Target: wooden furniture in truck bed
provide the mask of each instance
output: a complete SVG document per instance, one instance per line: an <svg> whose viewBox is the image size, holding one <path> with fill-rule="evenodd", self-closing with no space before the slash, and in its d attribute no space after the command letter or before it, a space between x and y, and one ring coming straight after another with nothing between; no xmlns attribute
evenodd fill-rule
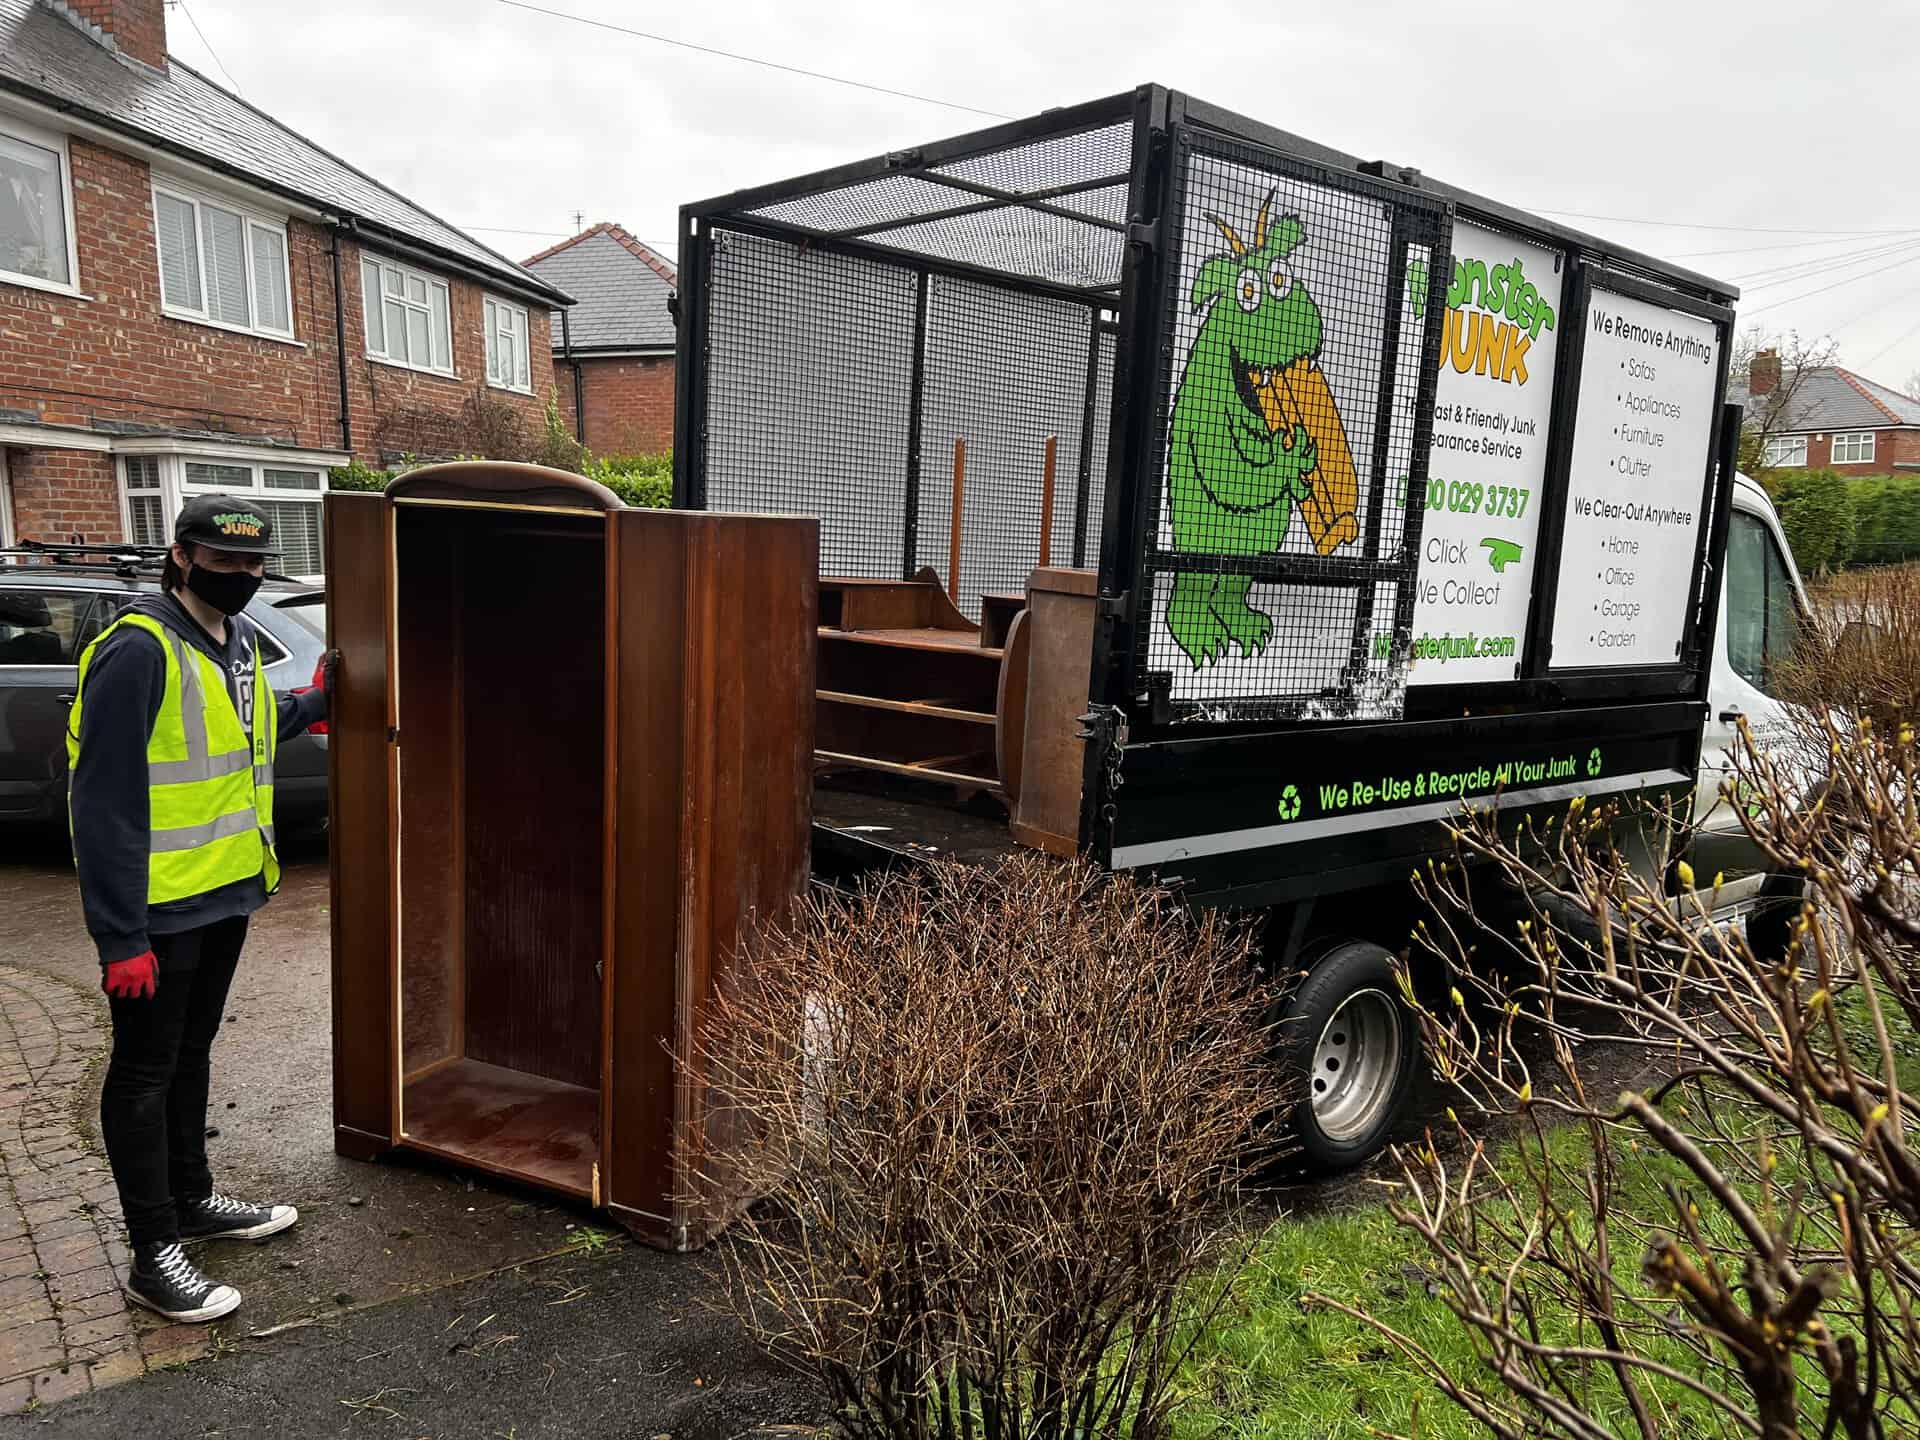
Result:
<svg viewBox="0 0 1920 1440"><path fill-rule="evenodd" d="M343 652L330 736L335 1148L360 1159L398 1148L452 1160L594 1204L652 1243L687 1249L712 1235L742 1198L702 1188L706 1096L692 1041L715 992L737 981L738 942L760 917L778 917L806 880L811 760L817 523L811 519L629 509L593 482L536 467L478 463L425 467L393 483L383 496L332 494L325 511L330 643Z"/></svg>
<svg viewBox="0 0 1920 1440"><path fill-rule="evenodd" d="M1026 593L990 593L982 597L983 624L976 628L954 608L931 570L910 581L821 579L816 764L822 773L861 771L950 787L961 796L987 793L1006 806L1015 840L1058 853L1072 853L1078 841L1084 745L1079 718L1086 712L1096 587L1092 570L1044 567L1033 570Z"/></svg>

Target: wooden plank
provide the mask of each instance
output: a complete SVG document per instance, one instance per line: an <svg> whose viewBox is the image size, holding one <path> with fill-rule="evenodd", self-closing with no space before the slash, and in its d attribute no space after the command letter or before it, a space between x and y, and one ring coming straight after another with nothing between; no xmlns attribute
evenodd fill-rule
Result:
<svg viewBox="0 0 1920 1440"><path fill-rule="evenodd" d="M1040 567L1049 567L1051 563L1051 543L1053 526L1057 437L1049 434L1045 439L1038 563Z"/></svg>
<svg viewBox="0 0 1920 1440"><path fill-rule="evenodd" d="M995 761L1003 792L1010 801L1017 801L1022 784L1026 739L1026 716L1028 693L1030 632L1027 613L1023 608L1013 617L997 692L995 722Z"/></svg>
<svg viewBox="0 0 1920 1440"><path fill-rule="evenodd" d="M977 645L966 632L938 629L871 630L854 632L820 628L817 633L821 640L844 645L869 645L942 652L998 660L1003 654L1002 648Z"/></svg>
<svg viewBox="0 0 1920 1440"><path fill-rule="evenodd" d="M583 1198L590 1197L599 1104L599 1091L465 1058L456 1059L407 1084L408 1126L402 1146Z"/></svg>
<svg viewBox="0 0 1920 1440"><path fill-rule="evenodd" d="M916 779L944 781L977 789L998 789L993 777L931 768L922 765L894 762L864 756L828 751L814 751L816 761L832 765L843 765Z"/></svg>
<svg viewBox="0 0 1920 1440"><path fill-rule="evenodd" d="M816 690L816 699L823 702L894 711L937 718L987 725L995 724L995 716L984 712L955 708L927 701L904 701L826 690Z"/></svg>
<svg viewBox="0 0 1920 1440"><path fill-rule="evenodd" d="M780 918L804 886L807 865L815 687L810 633L816 620L817 523L812 519L633 510L615 515L620 549L617 848L611 1001L612 1056L601 1179L609 1213L650 1242L678 1249L700 1245L745 1200L722 1178L705 1174L706 1081L697 1071L695 1039L718 990L735 983L741 939L757 922Z"/></svg>
<svg viewBox="0 0 1920 1440"><path fill-rule="evenodd" d="M950 561L947 579L947 594L954 603L958 604L960 586L966 457L966 440L956 437L954 448L952 498L950 528Z"/></svg>
<svg viewBox="0 0 1920 1440"><path fill-rule="evenodd" d="M673 1057L667 1047L676 1011L673 980L679 921L682 732L685 714L680 691L686 649L685 524L663 516L649 524L635 511L609 517L617 535L619 624L614 651L619 679L614 787L613 929L608 942L605 1088L601 1162L603 1188L616 1217L654 1243L668 1243L672 1224L670 1197L674 1107Z"/></svg>
<svg viewBox="0 0 1920 1440"><path fill-rule="evenodd" d="M1030 645L1022 770L1018 802L1012 815L1014 838L1052 853L1069 854L1079 847L1085 746L1078 717L1086 712L1097 597L1086 581L1090 571L1036 570L1030 583L1026 623Z"/></svg>
<svg viewBox="0 0 1920 1440"><path fill-rule="evenodd" d="M357 1158L370 1158L396 1139L397 1061L394 1042L393 853L389 787L389 613L391 580L387 506L379 495L330 494L324 504L328 646L342 652L331 705L329 747L330 897L333 1106L336 1151Z"/></svg>
<svg viewBox="0 0 1920 1440"><path fill-rule="evenodd" d="M672 1194L674 1248L700 1246L754 1196L712 1162L711 1145L723 1149L729 1137L709 1127L742 1122L736 1111L710 1112L706 1076L698 1065L696 1042L716 996L746 984L744 940L761 925L780 924L805 888L810 858L810 807L815 714L814 648L807 640L816 610L818 523L812 519L697 514L691 517L686 685L689 723L682 743L686 823L681 829L682 926L676 967L678 1007L673 1042L680 1064Z"/></svg>

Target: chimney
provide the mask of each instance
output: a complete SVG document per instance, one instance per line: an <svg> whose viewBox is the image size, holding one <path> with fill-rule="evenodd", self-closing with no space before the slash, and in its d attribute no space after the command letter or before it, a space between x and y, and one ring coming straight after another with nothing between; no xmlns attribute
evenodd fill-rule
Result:
<svg viewBox="0 0 1920 1440"><path fill-rule="evenodd" d="M1779 385L1781 374L1780 358L1776 349L1769 348L1758 352L1751 359L1748 378L1748 391L1751 396L1758 397L1772 393Z"/></svg>
<svg viewBox="0 0 1920 1440"><path fill-rule="evenodd" d="M64 8L79 20L98 29L120 53L157 68L166 69L165 0L55 0L55 8Z"/></svg>

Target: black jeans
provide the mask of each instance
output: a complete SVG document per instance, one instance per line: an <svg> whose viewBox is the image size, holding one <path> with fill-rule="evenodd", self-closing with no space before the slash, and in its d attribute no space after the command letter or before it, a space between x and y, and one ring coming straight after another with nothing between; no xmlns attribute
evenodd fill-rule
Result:
<svg viewBox="0 0 1920 1440"><path fill-rule="evenodd" d="M210 1077L210 1048L222 1020L228 991L247 932L247 917L236 917L177 934L151 936L161 974L152 998L109 999L113 1025L113 1049L101 1100L102 1133L133 1246L173 1242L179 1238L175 1198L204 1198L214 1189L206 1155L205 1133Z"/></svg>

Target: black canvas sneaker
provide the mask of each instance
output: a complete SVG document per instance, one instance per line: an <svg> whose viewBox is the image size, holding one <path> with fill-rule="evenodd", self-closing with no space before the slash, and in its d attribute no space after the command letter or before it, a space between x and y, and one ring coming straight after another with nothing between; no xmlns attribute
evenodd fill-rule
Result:
<svg viewBox="0 0 1920 1440"><path fill-rule="evenodd" d="M181 1199L176 1204L179 1232L182 1242L216 1238L261 1239L291 1227L298 1219L297 1208L287 1205L259 1205L231 1198L216 1192L202 1199Z"/></svg>
<svg viewBox="0 0 1920 1440"><path fill-rule="evenodd" d="M228 1315L242 1303L238 1290L211 1281L191 1263L178 1243L137 1246L125 1288L134 1301L176 1322L203 1323Z"/></svg>

